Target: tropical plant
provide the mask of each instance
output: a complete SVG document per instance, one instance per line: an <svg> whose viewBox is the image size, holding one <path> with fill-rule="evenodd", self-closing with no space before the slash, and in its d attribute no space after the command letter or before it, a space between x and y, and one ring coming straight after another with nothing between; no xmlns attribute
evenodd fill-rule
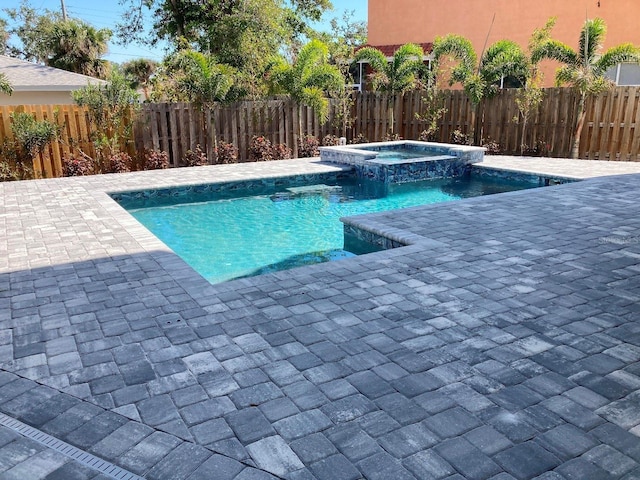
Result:
<svg viewBox="0 0 640 480"><path fill-rule="evenodd" d="M299 140L298 147L298 158L305 158L318 157L320 154L319 148L320 144L319 140L313 135L305 135Z"/></svg>
<svg viewBox="0 0 640 480"><path fill-rule="evenodd" d="M105 79L110 69L110 63L101 58L107 51L107 44L112 34L109 29L97 29L84 21L76 19L63 19L59 12L35 10L26 0L21 2L19 8L4 9L12 21L12 28L5 32L9 35L15 35L19 41L19 46L8 45L8 49L11 55L65 70Z"/></svg>
<svg viewBox="0 0 640 480"><path fill-rule="evenodd" d="M150 170L165 169L169 168L169 158L167 152L159 150L147 150L143 152L143 166L142 164L144 170Z"/></svg>
<svg viewBox="0 0 640 480"><path fill-rule="evenodd" d="M122 146L130 137L133 126L133 116L139 107L138 94L129 87L128 83L122 75L113 72L108 82L103 84L90 84L72 93L73 99L78 105L87 107L90 124L90 134L97 152L96 165L96 170L101 171L103 166L107 168L108 159L113 155L119 153Z"/></svg>
<svg viewBox="0 0 640 480"><path fill-rule="evenodd" d="M347 137L347 132L353 125L354 119L352 114L354 102L354 90L348 86L355 84L354 75L358 66L352 62L357 48L366 44L367 38L367 22L353 20L355 11L345 11L341 19L335 18L330 20L330 32L316 32L317 38L328 46L330 63L336 66L344 77L344 86L337 91L330 93L331 98L335 100L336 107L333 121L335 127L339 129L342 136Z"/></svg>
<svg viewBox="0 0 640 480"><path fill-rule="evenodd" d="M354 58L354 63L363 61L368 63L373 72L370 76L373 90L388 93L387 102L388 116L390 124L390 133L393 134L395 130L394 111L391 100L394 96L415 88L419 81L419 74L423 68L423 60L424 52L420 46L410 43L401 46L394 54L390 62L380 50L370 47L366 47L358 51Z"/></svg>
<svg viewBox="0 0 640 480"><path fill-rule="evenodd" d="M189 149L184 155L181 163L189 167L198 166L202 166L208 164L208 160L205 153L202 150L199 144L193 150Z"/></svg>
<svg viewBox="0 0 640 480"><path fill-rule="evenodd" d="M586 116L585 104L588 97L596 95L612 87L613 83L605 77L606 71L620 63L640 63L640 48L628 43L621 44L610 48L603 53L601 52L606 34L606 23L600 18L586 20L581 31L577 50L559 41L551 39L541 42L533 54L533 60L551 59L560 62L563 66L556 71L556 85L569 84L579 95L576 116L576 122L573 129L573 139L571 153L571 158L579 158L580 139Z"/></svg>
<svg viewBox="0 0 640 480"><path fill-rule="evenodd" d="M220 141L216 150L216 157L217 163L222 164L229 164L238 162L238 148L232 143L228 143L224 141Z"/></svg>
<svg viewBox="0 0 640 480"><path fill-rule="evenodd" d="M319 21L326 10L332 8L329 0L145 0L121 0L126 10L117 28L119 38L125 43L141 41L152 44L164 41L177 48L189 48L215 56L218 62L228 64L239 72L238 84L243 86L245 91L252 95L263 94L265 86L261 75L273 52L286 52L293 55L298 50L301 38L310 35L309 21Z"/></svg>
<svg viewBox="0 0 640 480"><path fill-rule="evenodd" d="M517 83L524 86L528 64L526 56L519 45L512 41L506 40L501 40L491 45L482 55L480 61L469 40L459 35L450 34L444 37L437 37L434 44L432 53L434 57L434 69L438 70L442 65L444 58L451 57L459 63L451 70L449 85L460 83L472 105L470 130L476 144L482 139L482 131L476 131L476 124L483 99L495 95L498 91L504 78L512 78Z"/></svg>
<svg viewBox="0 0 640 480"><path fill-rule="evenodd" d="M215 159L215 151L217 147L217 140L215 116L211 114L216 103L225 101L234 83L235 70L227 65L217 63L215 58L210 55L188 49L180 51L168 60L170 72L174 74L175 88L178 95L195 104L199 107L204 117L203 128L205 135L205 149L208 158ZM207 141L209 131L214 142Z"/></svg>
<svg viewBox="0 0 640 480"><path fill-rule="evenodd" d="M150 81L158 66L158 63L149 59L140 58L125 62L122 66L122 71L125 77L129 82L132 89L142 88L146 102L150 99L149 91Z"/></svg>
<svg viewBox="0 0 640 480"><path fill-rule="evenodd" d="M72 154L65 155L62 159L63 172L63 176L67 177L76 176L86 176L95 174L95 163L92 158L84 154L81 153L76 155Z"/></svg>
<svg viewBox="0 0 640 480"><path fill-rule="evenodd" d="M328 63L328 47L319 40L312 40L301 48L293 64L288 63L283 57L276 57L272 59L267 71L272 93L285 93L291 96L298 106L298 138L302 138L303 134L302 117L302 106L305 105L313 108L315 114L320 121L327 121L329 103L327 92L336 91L344 86L344 79L340 72L335 66Z"/></svg>
<svg viewBox="0 0 640 480"><path fill-rule="evenodd" d="M0 93L4 93L10 95L12 94L13 90L12 86L5 74L1 73L0 74Z"/></svg>
<svg viewBox="0 0 640 480"><path fill-rule="evenodd" d="M109 40L112 33L109 29L98 29L80 20L71 19L64 21L54 22L44 38L47 51L46 63L50 66L77 73L100 78L106 78L109 72L109 62L100 58L107 53Z"/></svg>

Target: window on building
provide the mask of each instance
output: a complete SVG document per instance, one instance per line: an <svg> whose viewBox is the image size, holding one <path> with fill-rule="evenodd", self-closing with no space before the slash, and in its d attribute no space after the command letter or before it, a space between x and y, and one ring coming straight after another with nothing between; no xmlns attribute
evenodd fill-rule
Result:
<svg viewBox="0 0 640 480"><path fill-rule="evenodd" d="M610 79L618 85L621 86L640 86L640 65L636 64L623 63L609 69L606 73L606 77Z"/></svg>

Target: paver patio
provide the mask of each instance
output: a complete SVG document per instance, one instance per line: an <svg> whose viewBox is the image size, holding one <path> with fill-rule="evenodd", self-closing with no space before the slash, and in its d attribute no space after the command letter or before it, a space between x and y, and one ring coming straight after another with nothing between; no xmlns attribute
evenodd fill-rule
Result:
<svg viewBox="0 0 640 480"><path fill-rule="evenodd" d="M104 193L114 191L334 171L337 167L304 160L0 184L0 412L132 473L150 479L457 479L640 479L640 276L640 175L626 175L353 218L348 222L404 241L408 246L346 260L210 286ZM4 427L0 416L0 479L63 479L113 478L106 473ZM571 162L495 158L486 165L572 177ZM607 172L640 172L640 164L583 162L592 169L572 176L584 178Z"/></svg>

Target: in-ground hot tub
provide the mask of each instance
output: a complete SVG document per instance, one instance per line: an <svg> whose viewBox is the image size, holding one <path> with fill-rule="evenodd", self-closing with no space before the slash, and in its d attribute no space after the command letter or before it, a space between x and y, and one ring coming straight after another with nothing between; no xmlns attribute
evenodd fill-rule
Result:
<svg viewBox="0 0 640 480"><path fill-rule="evenodd" d="M321 160L341 164L353 165L359 176L373 179L389 183L401 183L436 178L446 178L460 176L467 172L472 164L482 162L484 155L484 148L478 147L430 142L408 141L381 142L343 146L320 147Z"/></svg>

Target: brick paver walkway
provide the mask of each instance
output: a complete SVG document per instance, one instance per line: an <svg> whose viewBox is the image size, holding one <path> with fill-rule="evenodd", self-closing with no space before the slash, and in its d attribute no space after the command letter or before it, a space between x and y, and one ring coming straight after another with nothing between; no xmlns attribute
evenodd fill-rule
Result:
<svg viewBox="0 0 640 480"><path fill-rule="evenodd" d="M88 178L0 184L0 411L134 473L150 479L453 479L640 479L640 255L639 176L621 176L360 217L349 221L406 241L412 245L352 259L210 286L117 205L104 192L262 176L329 171L336 168L298 159L294 161ZM0 426L0 478L108 478Z"/></svg>

